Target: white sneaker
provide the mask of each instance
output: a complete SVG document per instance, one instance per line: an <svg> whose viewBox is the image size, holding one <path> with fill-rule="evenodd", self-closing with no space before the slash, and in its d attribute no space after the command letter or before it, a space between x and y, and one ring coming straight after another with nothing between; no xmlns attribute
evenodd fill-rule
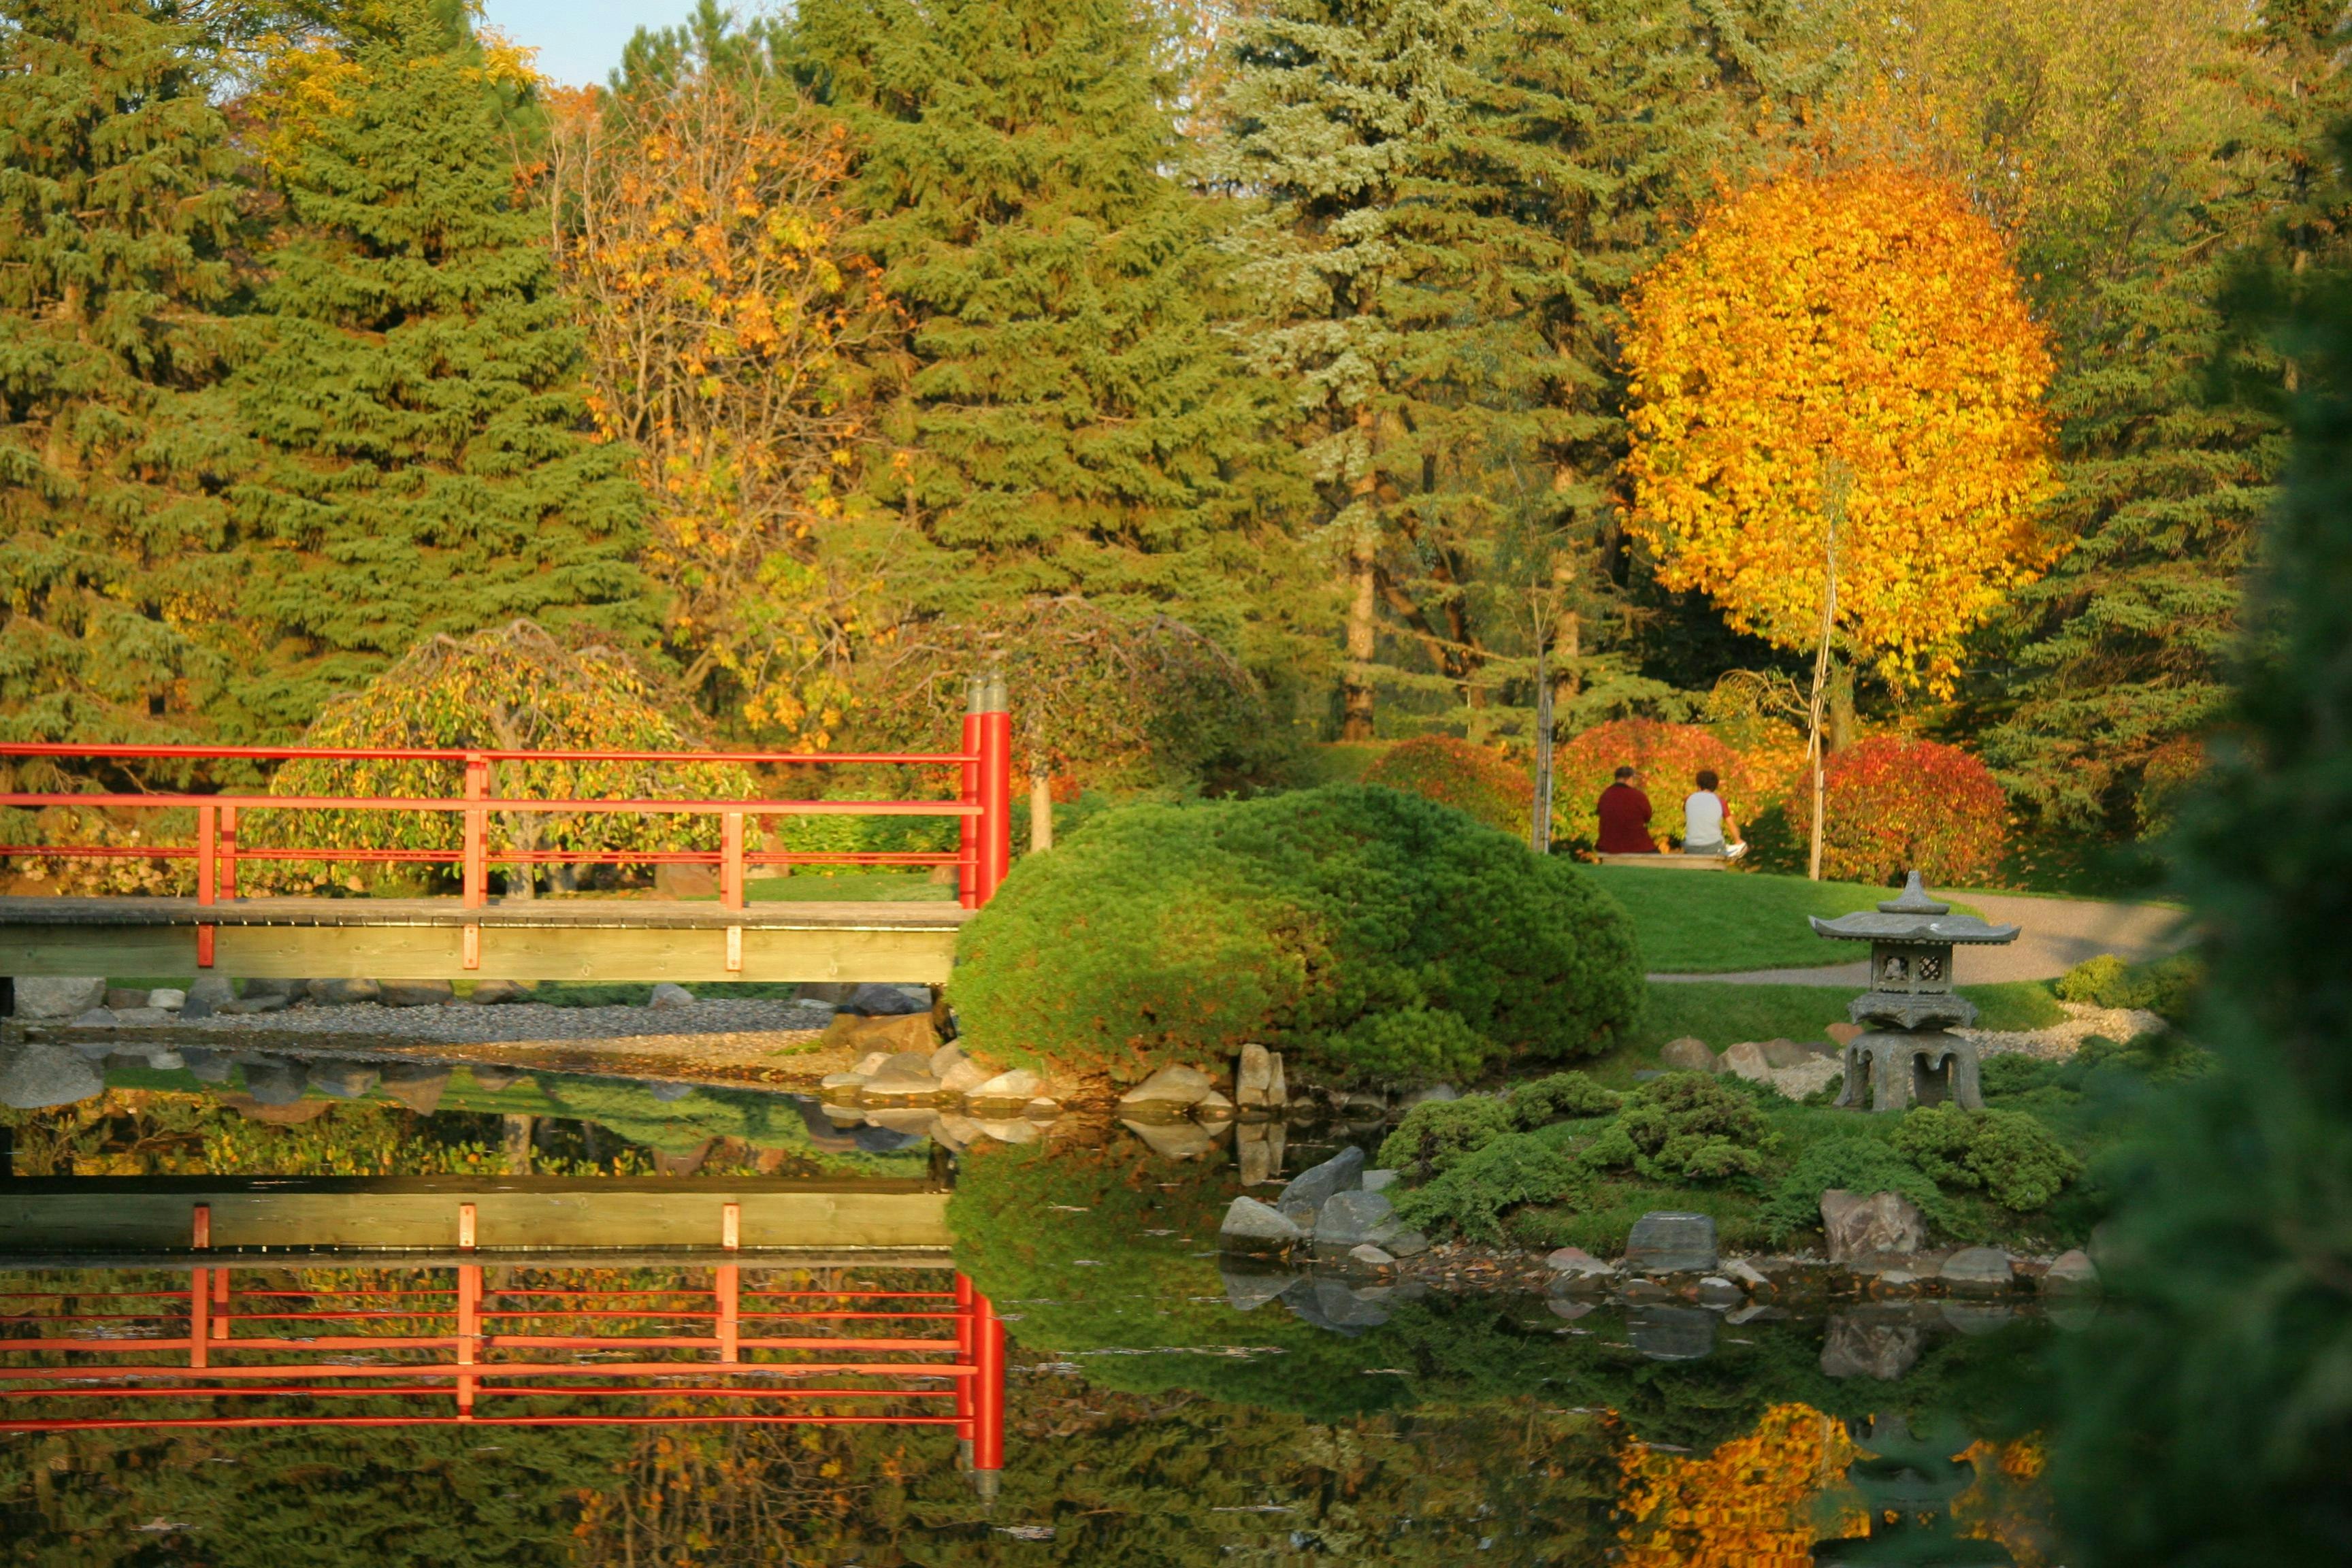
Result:
<svg viewBox="0 0 2352 1568"><path fill-rule="evenodd" d="M1728 846L1724 854L1727 861L1735 860L1744 855L1748 849L1748 846L1744 842Z"/></svg>

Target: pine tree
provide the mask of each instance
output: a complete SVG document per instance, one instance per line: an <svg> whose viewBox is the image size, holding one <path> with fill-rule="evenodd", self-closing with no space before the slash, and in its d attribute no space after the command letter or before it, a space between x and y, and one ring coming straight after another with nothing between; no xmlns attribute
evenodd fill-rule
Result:
<svg viewBox="0 0 2352 1568"><path fill-rule="evenodd" d="M529 87L486 56L453 5L396 0L378 29L341 44L349 74L330 79L331 110L293 132L282 182L287 220L271 250L253 350L236 378L241 405L266 453L257 477L234 492L238 521L255 540L255 576L239 598L262 654L238 689L236 722L273 734L300 726L336 690L351 689L424 637L530 618L555 630L582 624L641 637L650 631L642 579L632 563L642 502L622 451L593 437L583 388L580 340L560 293L542 216L533 211L519 173L519 140L532 129Z"/></svg>
<svg viewBox="0 0 2352 1568"><path fill-rule="evenodd" d="M1594 546L1608 530L1623 428L1614 342L1619 296L1707 192L1754 159L1767 97L1784 101L1811 88L1791 47L1797 29L1775 5L1661 6L1627 0L1522 0L1500 17L1464 0L1280 0L1241 24L1223 92L1216 172L1229 187L1264 204L1244 232L1245 285L1262 310L1248 336L1260 367L1292 389L1297 441L1320 489L1316 526L1348 580L1343 734L1371 737L1381 620L1389 618L1423 651L1434 679L1390 668L1383 680L1444 689L1471 706L1485 700L1495 643L1525 620L1527 588L1552 582L1568 617L1591 611Z"/></svg>
<svg viewBox="0 0 2352 1568"><path fill-rule="evenodd" d="M236 233L235 155L215 107L205 37L170 5L143 0L7 0L0 5L0 725L17 738L97 740L184 732L223 668L215 635L235 615L231 537L218 493L237 460L238 441L218 395L224 309L236 287L225 254Z"/></svg>
<svg viewBox="0 0 2352 1568"><path fill-rule="evenodd" d="M911 613L961 620L1035 595L1083 594L1117 611L1174 607L1225 633L1243 614L1234 584L1275 479L1261 471L1262 399L1210 321L1206 212L1170 177L1179 158L1160 10L1122 0L811 0L799 8L796 45L856 142L855 195L866 218L846 242L872 258L910 327L904 394L885 422L891 459L876 463L865 493L887 527L877 553Z"/></svg>

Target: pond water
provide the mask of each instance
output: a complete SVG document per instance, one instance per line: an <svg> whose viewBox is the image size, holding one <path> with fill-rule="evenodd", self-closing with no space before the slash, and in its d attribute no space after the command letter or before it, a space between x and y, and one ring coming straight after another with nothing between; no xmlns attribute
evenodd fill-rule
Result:
<svg viewBox="0 0 2352 1568"><path fill-rule="evenodd" d="M0 1563L48 1564L1066 1564L2061 1563L2037 1439L2016 1406L2049 1337L2080 1325L2013 1302L1819 1298L1633 1300L1532 1289L1441 1253L1404 1280L1221 1258L1218 1219L1241 1186L1229 1137L1178 1159L1124 1128L1076 1119L960 1147L793 1095L491 1069L365 1075L294 1055L272 1064L108 1058L103 1095L45 1111L9 1113L12 1229L1 1232ZM1292 1174L1378 1127L1298 1122L1276 1159ZM984 1376L1002 1384L1002 1469L976 1471L970 1433ZM463 1202L468 1256L400 1228ZM205 1228L158 1251L140 1215L194 1205ZM971 1346L979 1298L1004 1326L1001 1373ZM829 1252L788 1259L772 1250L800 1223ZM218 1378L174 1376L202 1345ZM790 1376L711 1371L725 1354ZM466 1375L425 1373L463 1353Z"/></svg>

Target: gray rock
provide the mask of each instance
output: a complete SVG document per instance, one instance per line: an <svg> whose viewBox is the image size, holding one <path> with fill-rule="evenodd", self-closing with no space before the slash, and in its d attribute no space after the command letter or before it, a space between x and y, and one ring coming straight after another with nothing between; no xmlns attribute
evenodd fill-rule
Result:
<svg viewBox="0 0 2352 1568"><path fill-rule="evenodd" d="M1343 1251L1362 1244L1381 1245L1401 1228L1395 1219L1392 1203L1385 1194L1357 1190L1336 1193L1319 1207L1313 1235L1318 1251Z"/></svg>
<svg viewBox="0 0 2352 1568"><path fill-rule="evenodd" d="M1397 1260L1393 1255L1375 1245L1366 1243L1353 1247L1346 1254L1349 1262L1374 1269L1392 1268Z"/></svg>
<svg viewBox="0 0 2352 1568"><path fill-rule="evenodd" d="M184 1068L186 1064L182 1053L174 1049L160 1049L148 1052L145 1058L146 1067L153 1070L163 1071L179 1070Z"/></svg>
<svg viewBox="0 0 2352 1568"><path fill-rule="evenodd" d="M1578 1300L1555 1293L1547 1300L1548 1309L1555 1315L1572 1321L1588 1315L1599 1308L1600 1302L1588 1300Z"/></svg>
<svg viewBox="0 0 2352 1568"><path fill-rule="evenodd" d="M22 1018L72 1018L103 1004L107 988L103 977L26 976L14 979L14 1016Z"/></svg>
<svg viewBox="0 0 2352 1568"><path fill-rule="evenodd" d="M1778 1069L1807 1065L1823 1054L1782 1037L1760 1043L1760 1047L1765 1059L1771 1068Z"/></svg>
<svg viewBox="0 0 2352 1568"><path fill-rule="evenodd" d="M263 978L244 980L240 988L241 996L247 998L268 997L280 997L289 1002L307 994L308 979L283 979Z"/></svg>
<svg viewBox="0 0 2352 1568"><path fill-rule="evenodd" d="M176 1013L185 1005L187 994L186 989L175 987L158 987L148 991L145 1001L145 1005Z"/></svg>
<svg viewBox="0 0 2352 1568"><path fill-rule="evenodd" d="M445 1005L455 1001L454 986L446 980L414 981L378 981L378 1000L383 1005L396 1007Z"/></svg>
<svg viewBox="0 0 2352 1568"><path fill-rule="evenodd" d="M1212 1128L1189 1121L1147 1122L1122 1118L1121 1122L1160 1158L1174 1161L1202 1160L1214 1152L1217 1141L1230 1123L1223 1123Z"/></svg>
<svg viewBox="0 0 2352 1568"><path fill-rule="evenodd" d="M29 1044L12 1047L0 1046L0 1103L16 1110L32 1110L73 1103L94 1097L104 1090L104 1079L97 1068L74 1050L56 1046Z"/></svg>
<svg viewBox="0 0 2352 1568"><path fill-rule="evenodd" d="M1229 1303L1235 1310L1247 1312L1279 1298L1299 1281L1300 1276L1291 1270L1249 1270L1221 1264L1220 1271Z"/></svg>
<svg viewBox="0 0 2352 1568"><path fill-rule="evenodd" d="M1726 1277L1750 1291L1771 1288L1771 1280L1746 1259L1734 1258L1724 1266L1723 1272Z"/></svg>
<svg viewBox="0 0 2352 1568"><path fill-rule="evenodd" d="M120 1011L146 1006L148 991L144 988L109 986L105 992L100 1005L110 1010Z"/></svg>
<svg viewBox="0 0 2352 1568"><path fill-rule="evenodd" d="M1719 1063L1714 1052L1702 1041L1694 1037L1685 1037L1670 1042L1660 1050L1661 1066L1669 1070L1683 1070L1713 1073L1718 1070Z"/></svg>
<svg viewBox="0 0 2352 1568"><path fill-rule="evenodd" d="M1696 1300L1702 1308L1728 1309L1743 1305L1746 1300L1746 1292L1731 1280L1718 1276L1710 1276L1700 1280L1697 1289Z"/></svg>
<svg viewBox="0 0 2352 1568"><path fill-rule="evenodd" d="M77 1028L112 1028L118 1025L118 1016L110 1009L101 1006L90 1009L70 1019L68 1026Z"/></svg>
<svg viewBox="0 0 2352 1568"><path fill-rule="evenodd" d="M1361 1174L1360 1190L1369 1193L1385 1192L1393 1186L1401 1178L1401 1173L1393 1170L1368 1170Z"/></svg>
<svg viewBox="0 0 2352 1568"><path fill-rule="evenodd" d="M1603 1282L1614 1277L1616 1271L1613 1266L1578 1247L1562 1247L1547 1255L1545 1261L1555 1276L1555 1284L1562 1282Z"/></svg>
<svg viewBox="0 0 2352 1568"><path fill-rule="evenodd" d="M1001 1101L1025 1105L1038 1095L1045 1086L1045 1081L1039 1073L1024 1068L1016 1068L989 1078L967 1091L967 1099L975 1103Z"/></svg>
<svg viewBox="0 0 2352 1568"><path fill-rule="evenodd" d="M166 1026L177 1021L175 1015L161 1008L142 1005L111 1011L112 1020L118 1026L135 1027L153 1027Z"/></svg>
<svg viewBox="0 0 2352 1568"><path fill-rule="evenodd" d="M227 979L215 975L205 975L198 978L187 987L180 1011L182 1021L192 1021L214 1016L224 1003L235 1000L234 988Z"/></svg>
<svg viewBox="0 0 2352 1568"><path fill-rule="evenodd" d="M855 983L802 983L795 986L795 997L803 1000L821 1003L836 1007L845 1005L860 987Z"/></svg>
<svg viewBox="0 0 2352 1568"><path fill-rule="evenodd" d="M1907 1321L1853 1312L1833 1314L1829 1320L1820 1365L1824 1375L1840 1379L1862 1376L1890 1382L1901 1378L1916 1363L1921 1351L1922 1331Z"/></svg>
<svg viewBox="0 0 2352 1568"><path fill-rule="evenodd" d="M1774 1066L1768 1058L1761 1045L1751 1041L1736 1042L1725 1050L1720 1060L1720 1070L1749 1081L1761 1082L1769 1081Z"/></svg>
<svg viewBox="0 0 2352 1568"><path fill-rule="evenodd" d="M256 1101L266 1106L283 1106L297 1103L304 1098L308 1074L302 1063L278 1058L266 1058L241 1063L246 1091Z"/></svg>
<svg viewBox="0 0 2352 1568"><path fill-rule="evenodd" d="M474 1005L491 1005L527 1003L534 998L535 986L520 982L505 979L488 979L478 983L467 999Z"/></svg>
<svg viewBox="0 0 2352 1568"><path fill-rule="evenodd" d="M2014 1268L2009 1255L1997 1248L1978 1247L1961 1249L1946 1259L1939 1271L1939 1278L1957 1292L1989 1293L2009 1290L2014 1282Z"/></svg>
<svg viewBox="0 0 2352 1568"><path fill-rule="evenodd" d="M356 1100L367 1094L379 1082L379 1069L372 1064L342 1058L328 1058L312 1062L309 1069L309 1085L321 1093L337 1099Z"/></svg>
<svg viewBox="0 0 2352 1568"><path fill-rule="evenodd" d="M941 1093L941 1084L925 1070L916 1070L896 1064L896 1058L866 1080L861 1091L861 1098L868 1101L883 1101L937 1099Z"/></svg>
<svg viewBox="0 0 2352 1568"><path fill-rule="evenodd" d="M380 1001L382 988L375 980L363 978L315 978L309 982L306 990L308 998L314 1005L339 1006Z"/></svg>
<svg viewBox="0 0 2352 1568"><path fill-rule="evenodd" d="M932 1010L933 999L928 986L911 984L862 984L856 987L840 1005L842 1010L865 1016L894 1016L927 1013Z"/></svg>
<svg viewBox="0 0 2352 1568"><path fill-rule="evenodd" d="M2017 1320L2014 1308L2004 1301L1948 1300L1939 1304L1941 1318L1957 1331L1965 1335L1979 1336L1996 1332Z"/></svg>
<svg viewBox="0 0 2352 1568"><path fill-rule="evenodd" d="M244 997L219 1005L216 1010L220 1015L241 1016L270 1013L287 1009L290 1005L290 998L281 994L268 994ZM183 1017L187 1016L184 1009Z"/></svg>
<svg viewBox="0 0 2352 1568"><path fill-rule="evenodd" d="M1213 1089L1192 1106L1192 1113L1196 1119L1205 1121L1231 1121L1237 1113L1237 1110L1232 1101L1221 1092Z"/></svg>
<svg viewBox="0 0 2352 1568"><path fill-rule="evenodd" d="M1379 1302L1339 1280L1320 1278L1314 1282L1314 1303L1324 1324L1343 1331L1358 1331L1384 1325L1391 1316Z"/></svg>
<svg viewBox="0 0 2352 1568"><path fill-rule="evenodd" d="M1635 1307L1627 1313L1628 1339L1633 1348L1646 1358L1662 1361L1687 1361L1703 1359L1714 1351L1717 1315L1700 1309L1659 1304Z"/></svg>
<svg viewBox="0 0 2352 1568"><path fill-rule="evenodd" d="M1001 1075L992 1074L988 1068L969 1059L961 1058L952 1062L944 1072L938 1072L942 1091L952 1096L965 1096ZM937 1073L937 1062L935 1058L934 1068Z"/></svg>
<svg viewBox="0 0 2352 1568"><path fill-rule="evenodd" d="M382 1064L379 1070L381 1087L385 1096L419 1115L429 1115L436 1110L451 1076L449 1069L424 1063L396 1062Z"/></svg>
<svg viewBox="0 0 2352 1568"><path fill-rule="evenodd" d="M1151 1104L1181 1108L1198 1104L1213 1090L1208 1076L1196 1068L1175 1064L1158 1070L1121 1096L1118 1102L1122 1108L1132 1109Z"/></svg>
<svg viewBox="0 0 2352 1568"><path fill-rule="evenodd" d="M492 1066L468 1064L468 1071L477 1087L486 1091L496 1092L505 1089L522 1080L525 1075L511 1069Z"/></svg>
<svg viewBox="0 0 2352 1568"><path fill-rule="evenodd" d="M1305 1239L1306 1233L1287 1216L1258 1200L1244 1195L1234 1199L1220 1227L1220 1245L1226 1252L1272 1254L1288 1250Z"/></svg>
<svg viewBox="0 0 2352 1568"><path fill-rule="evenodd" d="M184 1047L181 1051L186 1068L198 1081L215 1084L226 1084L231 1079L234 1063L228 1055L205 1048Z"/></svg>
<svg viewBox="0 0 2352 1568"><path fill-rule="evenodd" d="M1407 1230L1395 1233L1381 1244L1398 1258L1410 1258L1426 1252L1431 1245L1429 1239L1423 1232Z"/></svg>
<svg viewBox="0 0 2352 1568"><path fill-rule="evenodd" d="M1820 1205L1831 1261L1841 1264L1882 1255L1916 1253L1925 1242L1925 1218L1916 1206L1900 1195L1887 1191L1864 1195L1842 1189L1828 1189L1821 1195Z"/></svg>
<svg viewBox="0 0 2352 1568"><path fill-rule="evenodd" d="M1280 1202L1285 1209L1299 1207L1318 1209L1337 1192L1359 1190L1367 1162L1362 1149L1352 1145L1293 1179L1284 1190Z"/></svg>
<svg viewBox="0 0 2352 1568"><path fill-rule="evenodd" d="M660 983L652 988L648 1005L656 1007L684 1006L692 1004L696 999L691 992L685 987L672 983Z"/></svg>
<svg viewBox="0 0 2352 1568"><path fill-rule="evenodd" d="M2054 1259L2039 1282L2042 1292L2046 1295L2081 1294L2098 1291L2102 1289L2098 1269L2087 1254L2080 1249L2074 1249L2062 1254Z"/></svg>
<svg viewBox="0 0 2352 1568"><path fill-rule="evenodd" d="M1653 1211L1639 1217L1632 1229L1622 1264L1627 1270L1649 1273L1708 1272L1717 1268L1718 1258L1715 1222L1709 1215L1676 1211Z"/></svg>
<svg viewBox="0 0 2352 1568"><path fill-rule="evenodd" d="M1273 1109L1281 1102L1273 1098L1277 1058L1261 1044L1244 1044L1236 1066L1236 1102L1244 1109Z"/></svg>

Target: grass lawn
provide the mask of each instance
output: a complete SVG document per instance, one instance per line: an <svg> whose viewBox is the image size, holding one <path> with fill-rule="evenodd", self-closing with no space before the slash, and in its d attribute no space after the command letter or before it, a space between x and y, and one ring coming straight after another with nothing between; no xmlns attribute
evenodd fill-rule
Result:
<svg viewBox="0 0 2352 1568"><path fill-rule="evenodd" d="M1868 957L1864 944L1831 942L1813 935L1806 917L1831 918L1869 909L1896 894L1880 887L1750 872L1696 872L1643 868L1591 866L1579 868L1617 899L1632 916L1646 969L1652 973L1698 973L1833 964ZM1954 903L1955 910L1975 913L1964 904Z"/></svg>

